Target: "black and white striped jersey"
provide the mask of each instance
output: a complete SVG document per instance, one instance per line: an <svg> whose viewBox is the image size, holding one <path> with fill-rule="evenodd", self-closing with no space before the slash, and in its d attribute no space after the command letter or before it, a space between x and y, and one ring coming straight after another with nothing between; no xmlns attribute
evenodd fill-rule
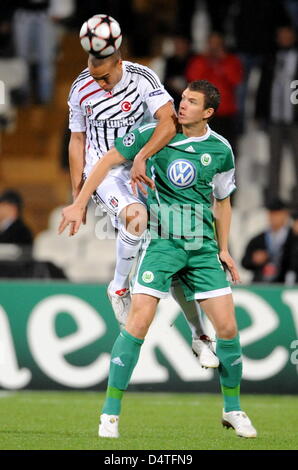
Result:
<svg viewBox="0 0 298 470"><path fill-rule="evenodd" d="M69 111L69 127L72 132L86 132L86 159L85 174L89 173L93 166L114 144L115 138L121 137L131 130L153 119L155 112L172 98L164 88L158 77L152 70L145 66L127 61L123 61L123 74L119 83L109 92L102 89L90 75L88 68L82 71L72 85L68 99ZM115 174L120 170L115 168L111 171Z"/></svg>

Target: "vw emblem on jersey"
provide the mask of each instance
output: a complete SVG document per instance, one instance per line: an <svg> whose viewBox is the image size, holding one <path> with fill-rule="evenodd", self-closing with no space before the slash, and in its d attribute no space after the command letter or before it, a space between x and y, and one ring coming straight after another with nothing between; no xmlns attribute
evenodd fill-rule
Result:
<svg viewBox="0 0 298 470"><path fill-rule="evenodd" d="M123 103L122 101L121 107L122 111L127 112L131 110L131 106L132 106L130 102L126 101L124 101Z"/></svg>
<svg viewBox="0 0 298 470"><path fill-rule="evenodd" d="M189 187L194 181L196 177L196 169L193 163L187 160L183 160L179 159L172 162L168 169L167 174L168 178L175 186L180 187Z"/></svg>
<svg viewBox="0 0 298 470"><path fill-rule="evenodd" d="M125 136L124 135L123 142L124 146L129 147L133 145L135 141L135 135L134 133L130 133Z"/></svg>
<svg viewBox="0 0 298 470"><path fill-rule="evenodd" d="M211 155L207 153L206 153L201 156L201 161L202 165L207 166L211 163L212 159Z"/></svg>
<svg viewBox="0 0 298 470"><path fill-rule="evenodd" d="M91 104L90 103L86 103L88 104L85 104L85 111L87 116L91 116L93 113L93 108Z"/></svg>
<svg viewBox="0 0 298 470"><path fill-rule="evenodd" d="M143 282L147 283L151 283L154 279L154 274L150 271L145 271L142 276L142 278Z"/></svg>

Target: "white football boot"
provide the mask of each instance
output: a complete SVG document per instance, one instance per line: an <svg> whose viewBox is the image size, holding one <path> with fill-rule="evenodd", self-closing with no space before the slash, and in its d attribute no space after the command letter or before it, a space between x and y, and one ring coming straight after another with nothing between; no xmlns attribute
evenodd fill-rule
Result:
<svg viewBox="0 0 298 470"><path fill-rule="evenodd" d="M207 368L217 368L219 365L219 359L215 354L213 350L212 343L211 339L207 335L202 335L197 339L193 339L192 344L192 350L195 356L197 356L200 363L202 367Z"/></svg>
<svg viewBox="0 0 298 470"><path fill-rule="evenodd" d="M100 418L100 421L98 433L99 437L112 438L118 438L119 436L118 426L119 422L119 417L118 415L114 415L102 414Z"/></svg>
<svg viewBox="0 0 298 470"><path fill-rule="evenodd" d="M223 411L222 423L224 427L229 428L233 428L238 436L248 438L253 438L257 437L257 432L247 415L242 411L237 411L225 412Z"/></svg>
<svg viewBox="0 0 298 470"><path fill-rule="evenodd" d="M121 327L124 327L126 323L131 302L131 298L129 289L122 289L115 291L112 288L112 280L109 285L107 290L107 294L111 303L115 316Z"/></svg>

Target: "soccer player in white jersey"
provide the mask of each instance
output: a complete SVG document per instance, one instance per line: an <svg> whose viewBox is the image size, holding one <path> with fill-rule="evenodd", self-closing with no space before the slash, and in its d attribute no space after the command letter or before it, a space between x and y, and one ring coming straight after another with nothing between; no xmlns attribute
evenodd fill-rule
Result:
<svg viewBox="0 0 298 470"><path fill-rule="evenodd" d="M77 197L84 181L88 176L96 163L114 144L115 138L123 136L149 119L155 118L158 124L151 138L141 150L135 160L134 165L144 166L143 174L139 172L137 182L148 182L145 172L145 161L170 141L176 132L176 116L171 97L164 88L156 74L146 66L122 60L120 52L116 52L106 58L98 58L89 54L88 67L82 71L74 82L69 93L68 103L70 112L69 123L71 134L69 149L69 157L73 199ZM117 256L114 278L109 285L108 294L117 319L121 325L125 324L130 304L129 281L129 274L141 246L142 235L147 225L147 210L143 199L133 193L130 183L131 164L128 163L110 171L104 183L95 191L93 198L96 203L102 205L111 217L114 224L119 230L116 244ZM186 301L178 284L173 294L183 310L193 334L192 348L203 367L218 367L218 359L213 353L209 338L205 336L200 324L198 307L193 303Z"/></svg>

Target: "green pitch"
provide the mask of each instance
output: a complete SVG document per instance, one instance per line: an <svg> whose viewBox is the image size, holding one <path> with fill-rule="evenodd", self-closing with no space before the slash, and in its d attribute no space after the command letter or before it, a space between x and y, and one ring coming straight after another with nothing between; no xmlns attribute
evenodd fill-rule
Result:
<svg viewBox="0 0 298 470"><path fill-rule="evenodd" d="M237 437L233 431L223 428L220 421L222 403L220 395L160 393L126 393L123 402L123 411L120 423L121 438L117 439L98 439L97 434L99 413L104 397L104 393L78 392L24 392L10 393L0 392L0 450L49 450L132 450L143 449L147 450L242 449L267 449L272 450L297 449L297 422L298 396L242 395L242 407L248 413L259 433L258 439L245 439Z"/></svg>

